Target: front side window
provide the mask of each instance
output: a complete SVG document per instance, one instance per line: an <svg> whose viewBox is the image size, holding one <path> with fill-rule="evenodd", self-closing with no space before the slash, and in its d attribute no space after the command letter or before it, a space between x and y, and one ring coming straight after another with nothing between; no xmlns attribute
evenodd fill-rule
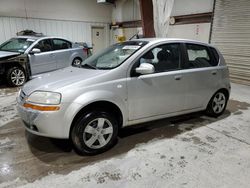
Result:
<svg viewBox="0 0 250 188"><path fill-rule="evenodd" d="M65 40L59 39L53 39L53 44L54 50L68 49L71 48L71 43Z"/></svg>
<svg viewBox="0 0 250 188"><path fill-rule="evenodd" d="M0 46L0 50L3 51L17 52L24 53L27 48L34 42L36 41L34 39L22 38L13 38L8 41L7 41L1 45Z"/></svg>
<svg viewBox="0 0 250 188"><path fill-rule="evenodd" d="M51 40L49 39L46 39L39 41L38 44L35 45L34 48L37 48L41 50L41 52L47 52L52 50Z"/></svg>
<svg viewBox="0 0 250 188"><path fill-rule="evenodd" d="M147 43L148 42L142 41L129 41L121 43L120 43L113 45L94 55L88 58L82 63L82 67L86 68L101 69L112 69L117 67L120 65L127 59Z"/></svg>
<svg viewBox="0 0 250 188"><path fill-rule="evenodd" d="M205 46L193 44L186 44L187 51L188 57L187 68L197 68L208 67L213 66L213 62L210 55L207 47Z"/></svg>
<svg viewBox="0 0 250 188"><path fill-rule="evenodd" d="M181 56L180 45L178 44L164 44L166 45L161 45L156 47L152 49L142 56L139 60L139 64L144 63L149 63L155 66L155 72L164 72L169 71L176 70L180 69L181 61Z"/></svg>

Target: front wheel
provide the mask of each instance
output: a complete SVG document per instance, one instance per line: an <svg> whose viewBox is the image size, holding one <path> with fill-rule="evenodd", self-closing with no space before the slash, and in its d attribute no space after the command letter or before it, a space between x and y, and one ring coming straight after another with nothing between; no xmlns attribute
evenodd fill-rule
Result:
<svg viewBox="0 0 250 188"><path fill-rule="evenodd" d="M86 113L76 121L76 122L73 126L71 133L71 140L77 153L82 154L93 155L101 153L109 149L114 145L117 138L118 130L118 125L117 121L112 115L112 114L102 111L95 111L87 113Z"/></svg>
<svg viewBox="0 0 250 188"><path fill-rule="evenodd" d="M7 76L6 74L8 84L13 87L16 87L21 86L25 83L27 78L25 72L22 68L18 67L12 67L7 70Z"/></svg>
<svg viewBox="0 0 250 188"><path fill-rule="evenodd" d="M209 105L208 103L207 109L206 111L209 116L216 117L220 116L225 110L227 105L228 99L227 95L223 91L219 91L217 92L216 92L210 100Z"/></svg>

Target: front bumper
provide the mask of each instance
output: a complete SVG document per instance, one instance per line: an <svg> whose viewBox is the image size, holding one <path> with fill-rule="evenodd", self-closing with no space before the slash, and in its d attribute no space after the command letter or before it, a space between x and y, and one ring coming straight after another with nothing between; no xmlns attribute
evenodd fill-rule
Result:
<svg viewBox="0 0 250 188"><path fill-rule="evenodd" d="M59 111L42 111L34 110L29 108L25 108L22 104L18 102L17 109L20 116L24 123L26 130L34 134L47 137L64 139L69 137L69 132L64 130L68 130L65 126L64 119L65 110L62 105Z"/></svg>

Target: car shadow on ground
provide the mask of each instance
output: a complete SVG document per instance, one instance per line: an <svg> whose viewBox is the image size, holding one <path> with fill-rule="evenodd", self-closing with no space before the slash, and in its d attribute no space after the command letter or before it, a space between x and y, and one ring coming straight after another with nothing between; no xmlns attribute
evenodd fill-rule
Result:
<svg viewBox="0 0 250 188"><path fill-rule="evenodd" d="M99 155L93 156L78 156L84 159L80 163L91 162L98 160L113 157L122 154L126 153L132 149L136 147L136 145L146 143L154 139L162 139L175 137L179 134L201 127L228 117L231 113L230 111L226 110L224 114L218 118L212 118L205 116L203 112L196 113L180 116L173 118L164 119L156 121L145 123L130 127L121 129L119 133L118 143L110 150L106 152ZM73 155L77 155L73 151L73 146L69 140L56 139L52 139L38 136L26 132L26 136L29 144L31 152L39 158L44 162L48 162L50 163L55 160L59 157L67 157L67 152L68 153L74 153ZM40 153L54 154L58 155L52 155L48 158L44 158L44 156ZM69 158L71 155L68 155Z"/></svg>

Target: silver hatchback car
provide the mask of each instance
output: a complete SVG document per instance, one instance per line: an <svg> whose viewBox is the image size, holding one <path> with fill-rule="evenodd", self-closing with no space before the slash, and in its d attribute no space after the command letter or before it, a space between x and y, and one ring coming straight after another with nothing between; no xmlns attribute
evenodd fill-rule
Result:
<svg viewBox="0 0 250 188"><path fill-rule="evenodd" d="M103 152L110 148L115 142L119 129L123 127L159 119L205 110L207 114L216 117L222 114L226 107L230 92L229 72L222 55L216 48L200 42L178 39L139 39L116 44L95 55L88 58L78 67L71 67L49 73L30 81L23 86L17 99L19 113L28 131L37 135L56 138L70 138L77 152L83 154L95 154Z"/></svg>

